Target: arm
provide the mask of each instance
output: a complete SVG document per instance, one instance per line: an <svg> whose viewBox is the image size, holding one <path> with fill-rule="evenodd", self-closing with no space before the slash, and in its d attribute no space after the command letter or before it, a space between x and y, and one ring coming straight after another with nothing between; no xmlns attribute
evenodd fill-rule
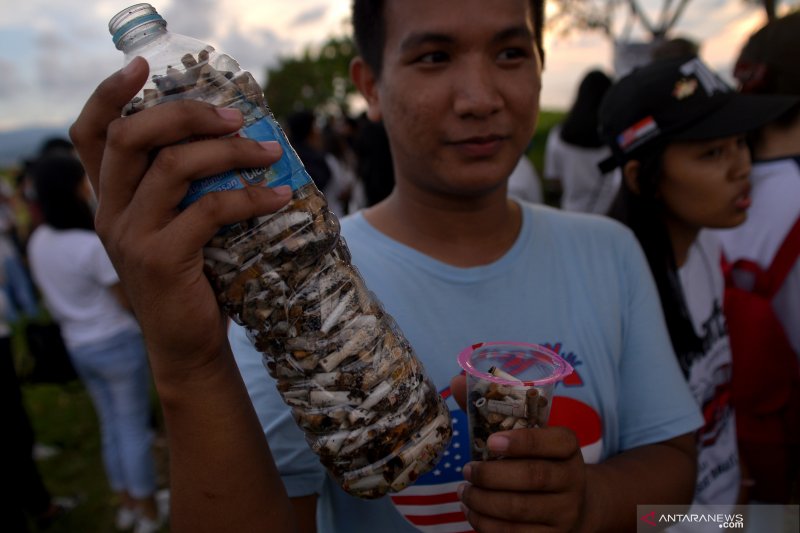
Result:
<svg viewBox="0 0 800 533"><path fill-rule="evenodd" d="M109 287L109 289L117 302L123 308L128 311L132 311L131 305L127 297L121 284L117 283Z"/></svg>
<svg viewBox="0 0 800 533"><path fill-rule="evenodd" d="M524 525L546 525L558 531L593 532L636 531L636 505L649 503L668 504L689 504L692 499L696 474L694 438L689 433L666 441L627 450L597 465L585 465L574 433L567 428L549 427L500 432L489 437L488 446L493 453L504 456L503 460L470 463L463 471L467 482L460 494L469 522L478 530L484 532L524 529ZM464 385L453 381L453 391L460 396Z"/></svg>
<svg viewBox="0 0 800 533"><path fill-rule="evenodd" d="M290 498L295 518L298 533L316 533L316 509L318 496L315 494L309 496Z"/></svg>
<svg viewBox="0 0 800 533"><path fill-rule="evenodd" d="M145 336L153 374L163 408L171 453L172 523L173 531L288 531L294 528L292 513L264 437L237 368L226 337L226 318L220 314L212 288L203 273L202 246L224 225L277 210L288 201L290 192L285 189L252 188L209 195L182 211L175 209L192 180L233 167L271 166L281 155L276 143L261 143L239 138L218 138L239 129L243 119L238 112L222 111L204 103L185 101L172 102L120 119L121 110L143 84L148 74L147 63L139 58L98 85L70 132L99 200L96 222L97 232L108 251ZM189 143L175 144L189 137L208 139Z"/></svg>

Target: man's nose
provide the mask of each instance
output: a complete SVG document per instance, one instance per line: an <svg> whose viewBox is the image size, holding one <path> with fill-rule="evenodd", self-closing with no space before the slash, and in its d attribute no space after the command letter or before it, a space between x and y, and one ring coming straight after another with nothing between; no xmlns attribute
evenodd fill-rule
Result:
<svg viewBox="0 0 800 533"><path fill-rule="evenodd" d="M474 61L466 64L454 81L454 110L458 115L463 117L484 118L498 111L503 106L503 99L495 77L490 66L483 61Z"/></svg>

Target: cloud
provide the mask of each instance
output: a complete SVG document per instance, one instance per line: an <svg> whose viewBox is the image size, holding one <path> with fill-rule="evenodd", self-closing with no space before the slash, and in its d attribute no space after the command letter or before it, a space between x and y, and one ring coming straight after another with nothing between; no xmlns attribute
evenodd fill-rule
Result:
<svg viewBox="0 0 800 533"><path fill-rule="evenodd" d="M280 55L287 55L293 50L294 46L292 42L284 39L271 30L265 29L244 33L233 28L220 43L221 50L227 53L236 59L242 68L249 71L259 83L263 83L266 77L266 69L274 65Z"/></svg>
<svg viewBox="0 0 800 533"><path fill-rule="evenodd" d="M83 42L71 34L60 33L52 30L42 30L35 39L36 52L35 73L36 81L40 91L54 99L76 97L88 97L87 87L97 83L109 74L122 66L123 56L115 49L108 38L107 47L101 51L85 47Z"/></svg>
<svg viewBox="0 0 800 533"><path fill-rule="evenodd" d="M298 14L290 23L290 27L299 27L323 21L328 10L328 5L320 5L312 8Z"/></svg>
<svg viewBox="0 0 800 533"><path fill-rule="evenodd" d="M220 2L216 0L174 0L164 12L158 11L168 23L168 28L172 31L199 39L209 39L214 35L214 31L218 19Z"/></svg>
<svg viewBox="0 0 800 533"><path fill-rule="evenodd" d="M0 99L7 100L12 98L26 90L26 85L15 63L4 58L0 57L0 72L3 72L3 81L0 85Z"/></svg>

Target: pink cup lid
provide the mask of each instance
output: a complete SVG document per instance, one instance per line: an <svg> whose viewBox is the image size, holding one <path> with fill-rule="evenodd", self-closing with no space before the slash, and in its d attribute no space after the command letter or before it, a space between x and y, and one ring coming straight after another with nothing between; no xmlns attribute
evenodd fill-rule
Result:
<svg viewBox="0 0 800 533"><path fill-rule="evenodd" d="M458 357L458 362L462 369L472 376L499 384L511 386L542 386L560 381L572 373L573 369L571 365L552 350L537 344L514 342L481 342L468 347L461 352ZM473 352L482 348L501 347L509 347L509 352L529 352L534 356L533 360L551 367L545 375L532 380L510 379L492 374L476 367L472 359ZM524 358L520 358L520 367L525 367Z"/></svg>

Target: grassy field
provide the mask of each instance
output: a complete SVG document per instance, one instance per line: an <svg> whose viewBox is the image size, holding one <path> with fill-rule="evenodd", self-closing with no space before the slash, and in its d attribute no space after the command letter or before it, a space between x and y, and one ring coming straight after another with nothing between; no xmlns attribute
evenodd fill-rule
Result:
<svg viewBox="0 0 800 533"><path fill-rule="evenodd" d="M547 137L549 132L552 127L564 119L565 113L560 111L550 111L544 110L540 112L537 129L527 152L528 157L530 158L541 180L544 176L544 156ZM559 198L552 198L545 194L545 202L551 205L557 205ZM548 190L543 186L543 191Z"/></svg>
<svg viewBox="0 0 800 533"><path fill-rule="evenodd" d="M107 485L102 463L98 422L90 399L79 380L64 385L36 384L22 381L23 398L36 435L36 442L58 448L61 452L50 458L37 460L41 475L53 495L75 497L80 500L79 506L44 530L39 530L31 523L32 532L45 531L49 533L103 533L116 531L113 524L115 510L118 503ZM168 457L163 438L163 428L155 396L153 396L153 421L157 435L155 449L159 472L159 488L167 487L166 474ZM16 355L24 360L25 353Z"/></svg>

